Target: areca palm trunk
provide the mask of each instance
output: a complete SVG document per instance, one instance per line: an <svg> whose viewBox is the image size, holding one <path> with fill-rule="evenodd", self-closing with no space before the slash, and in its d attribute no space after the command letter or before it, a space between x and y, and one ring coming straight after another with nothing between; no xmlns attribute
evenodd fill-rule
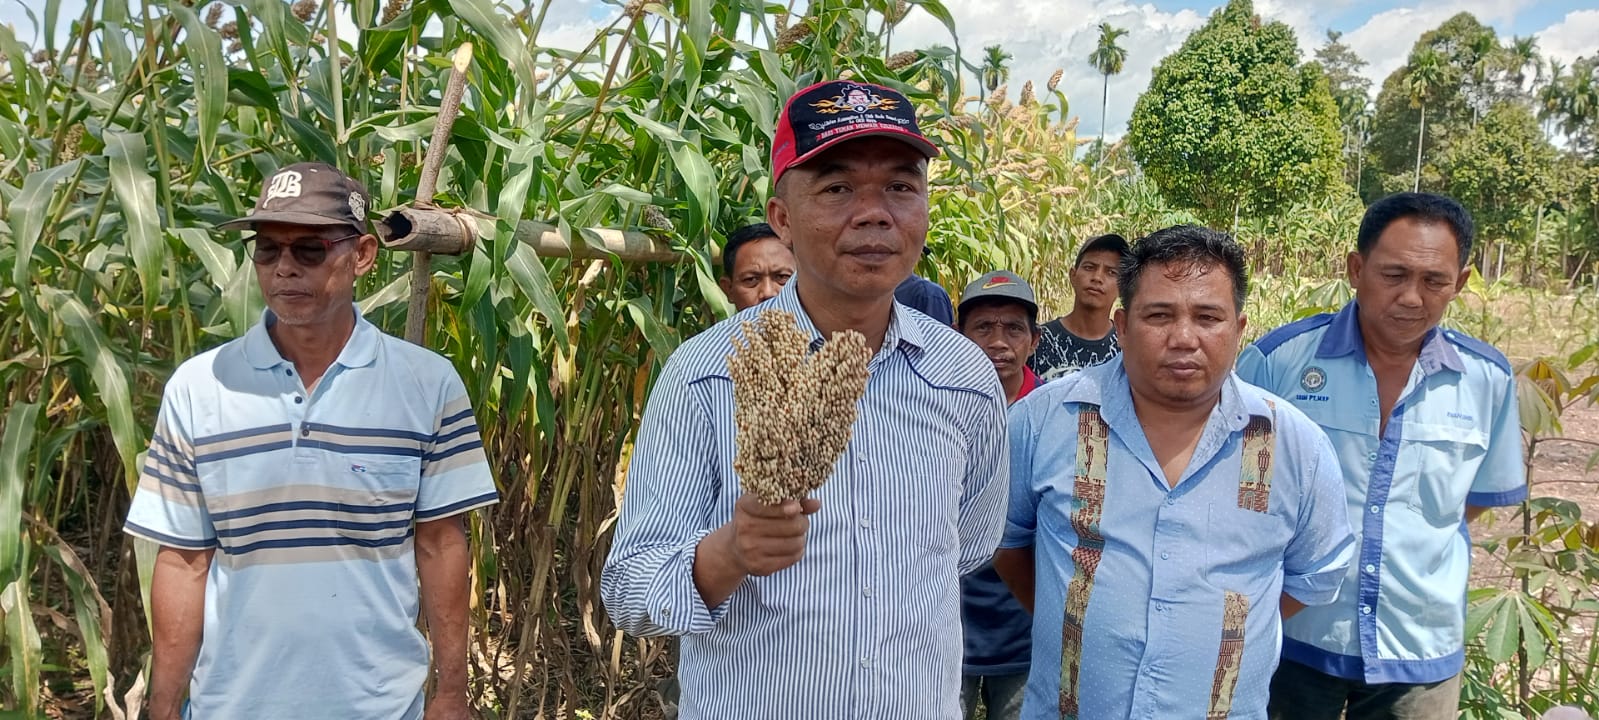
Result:
<svg viewBox="0 0 1599 720"><path fill-rule="evenodd" d="M1420 106L1421 113L1420 118L1420 124L1418 132L1418 144L1415 168L1413 191L1419 192L1419 187L1420 175L1425 128L1425 103Z"/></svg>
<svg viewBox="0 0 1599 720"><path fill-rule="evenodd" d="M1106 129L1105 124L1108 99L1108 81L1109 73L1102 73L1103 80L1102 85L1102 102L1101 125L1101 133L1099 145L1100 156L1098 161L1102 168L1105 157L1105 143Z"/></svg>

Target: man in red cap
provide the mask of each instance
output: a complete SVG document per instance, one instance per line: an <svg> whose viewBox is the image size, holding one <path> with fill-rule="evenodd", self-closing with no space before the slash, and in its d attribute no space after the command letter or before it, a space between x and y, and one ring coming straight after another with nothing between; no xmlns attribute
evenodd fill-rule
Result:
<svg viewBox="0 0 1599 720"><path fill-rule="evenodd" d="M849 444L825 485L811 497L771 507L741 493L733 465L736 451L732 388L726 358L744 313L685 342L667 362L646 406L602 583L602 597L615 624L632 635L681 635L682 720L841 718L958 720L962 656L959 577L988 561L1002 529L1006 470L1005 395L993 366L979 349L947 325L895 302L894 291L919 259L929 224L927 162L939 152L919 131L912 104L895 90L865 83L832 80L807 87L789 99L779 120L772 155L775 192L767 205L769 224L793 247L796 275L766 307L791 312L814 347L840 331L859 331L875 352Z"/></svg>

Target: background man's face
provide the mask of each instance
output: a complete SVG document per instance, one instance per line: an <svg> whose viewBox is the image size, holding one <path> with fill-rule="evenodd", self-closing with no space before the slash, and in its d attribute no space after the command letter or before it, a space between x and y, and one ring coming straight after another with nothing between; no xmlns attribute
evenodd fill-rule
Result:
<svg viewBox="0 0 1599 720"><path fill-rule="evenodd" d="M960 320L961 332L981 348L993 364L1002 381L1008 382L1022 375L1026 362L1036 348L1040 333L1030 324L1027 309L1016 303L976 305L963 311Z"/></svg>
<svg viewBox="0 0 1599 720"><path fill-rule="evenodd" d="M275 262L254 265L263 298L280 323L287 325L313 325L331 321L338 313L349 313L353 302L355 278L371 270L375 261L377 241L373 235L362 235L352 238L353 229L346 227L321 227L274 223L260 223L251 241L253 251L255 244L274 244L283 248ZM303 265L290 248L296 245L303 246L315 254L326 254L320 265ZM328 248L321 241L332 241L346 238Z"/></svg>
<svg viewBox="0 0 1599 720"><path fill-rule="evenodd" d="M1175 409L1212 401L1234 365L1246 320L1234 305L1232 278L1222 265L1153 264L1142 271L1131 306L1115 311L1116 328L1122 347L1127 375L1135 393Z"/></svg>
<svg viewBox="0 0 1599 720"><path fill-rule="evenodd" d="M737 248L734 260L733 275L720 279L719 284L737 310L742 310L776 296L795 273L795 262L793 254L782 240L776 237L768 237L750 241Z"/></svg>
<svg viewBox="0 0 1599 720"><path fill-rule="evenodd" d="M1409 347L1420 343L1429 331L1438 325L1448 305L1464 286L1470 272L1461 269L1457 240L1449 226L1440 222L1423 223L1411 218L1403 218L1392 223L1385 229L1367 256L1352 252L1348 257L1348 273L1357 299L1362 330L1368 337L1367 342L1390 348Z"/></svg>
<svg viewBox="0 0 1599 720"><path fill-rule="evenodd" d="M1075 302L1091 310L1109 312L1117 298L1118 290L1117 274L1121 257L1118 253L1108 250L1098 250L1085 253L1078 264L1070 273L1069 277L1074 292Z"/></svg>
<svg viewBox="0 0 1599 720"><path fill-rule="evenodd" d="M890 138L869 137L840 144L808 162L785 173L778 192L768 203L768 222L792 247L802 291L808 298L825 302L875 302L891 297L895 288L909 276L921 254L929 224L925 157L910 145Z"/></svg>

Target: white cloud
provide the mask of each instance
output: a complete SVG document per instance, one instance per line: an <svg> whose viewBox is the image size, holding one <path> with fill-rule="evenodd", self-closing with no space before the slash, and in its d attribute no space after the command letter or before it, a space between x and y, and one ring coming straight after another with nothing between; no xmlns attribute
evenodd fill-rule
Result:
<svg viewBox="0 0 1599 720"><path fill-rule="evenodd" d="M1413 46L1423 33L1434 29L1459 12L1470 12L1482 23L1499 28L1511 26L1518 12L1531 4L1530 0L1449 0L1395 8L1375 14L1358 28L1346 33L1342 40L1369 63L1363 70L1363 75L1373 81L1373 93L1378 91L1386 78L1405 63ZM1500 30L1501 40L1507 34Z"/></svg>
<svg viewBox="0 0 1599 720"><path fill-rule="evenodd" d="M1032 81L1042 95L1043 86L1056 69L1066 70L1059 89L1067 95L1071 112L1083 118L1078 131L1084 138L1098 135L1102 78L1086 60L1097 44L1099 22L1106 22L1131 31L1118 42L1128 51L1124 71L1110 79L1107 124L1111 138L1123 133L1137 96L1147 88L1155 64L1180 46L1189 33L1203 24L1205 17L1191 10L1165 12L1147 4L1082 0L1016 0L1007 4L1004 12L996 12L993 0L949 0L945 3L954 17L965 59L979 65L984 46L998 44L1014 56L1008 88L1014 102L1024 81ZM896 30L895 47L904 48L951 43L948 33L936 19L916 11ZM976 94L975 79L968 86L968 93Z"/></svg>
<svg viewBox="0 0 1599 720"><path fill-rule="evenodd" d="M1540 51L1548 57L1555 58L1568 65L1579 57L1589 57L1599 54L1599 10L1578 10L1567 14L1563 20L1537 33Z"/></svg>

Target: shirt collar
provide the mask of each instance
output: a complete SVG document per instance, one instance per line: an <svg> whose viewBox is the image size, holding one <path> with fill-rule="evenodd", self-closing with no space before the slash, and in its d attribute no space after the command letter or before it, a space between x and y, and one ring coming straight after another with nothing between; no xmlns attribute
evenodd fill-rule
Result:
<svg viewBox="0 0 1599 720"><path fill-rule="evenodd" d="M1345 357L1354 354L1365 360L1364 345L1358 318L1358 305L1356 301L1350 301L1336 314L1323 335L1315 354L1319 358ZM1425 374L1430 375L1445 369L1459 373L1464 372L1464 365L1458 353L1438 327L1433 327L1424 339L1418 358L1418 364Z"/></svg>
<svg viewBox="0 0 1599 720"><path fill-rule="evenodd" d="M1028 367L1024 364L1022 368L1023 372L1023 379L1017 397L1018 401L1025 397L1039 386L1039 380L1035 373Z"/></svg>
<svg viewBox="0 0 1599 720"><path fill-rule="evenodd" d="M911 310L897 301L893 303L890 320L881 350L895 349L902 345L917 349L924 348L926 343L925 331L911 314ZM771 308L787 311L795 316L798 329L809 337L812 350L818 349L824 339L804 309L798 296L797 286L800 280L796 277L785 284L779 294L769 302Z"/></svg>
<svg viewBox="0 0 1599 720"><path fill-rule="evenodd" d="M1093 404L1100 407L1102 416L1113 427L1139 426L1122 355L1117 355L1105 363L1079 371L1072 378L1072 385L1065 394L1064 402ZM1251 415L1272 417L1271 410L1262 397L1245 397L1238 386L1239 379L1230 371L1223 384L1218 405L1212 412L1209 423L1221 423L1222 428L1229 432L1241 431L1247 426Z"/></svg>
<svg viewBox="0 0 1599 720"><path fill-rule="evenodd" d="M358 306L352 305L352 311L355 316L355 326L334 364L349 368L368 366L375 361L379 330L361 315ZM271 369L288 362L280 353L271 339L268 328L277 322L277 316L269 309L264 309L261 321L249 329L243 339L245 357L255 369Z"/></svg>

